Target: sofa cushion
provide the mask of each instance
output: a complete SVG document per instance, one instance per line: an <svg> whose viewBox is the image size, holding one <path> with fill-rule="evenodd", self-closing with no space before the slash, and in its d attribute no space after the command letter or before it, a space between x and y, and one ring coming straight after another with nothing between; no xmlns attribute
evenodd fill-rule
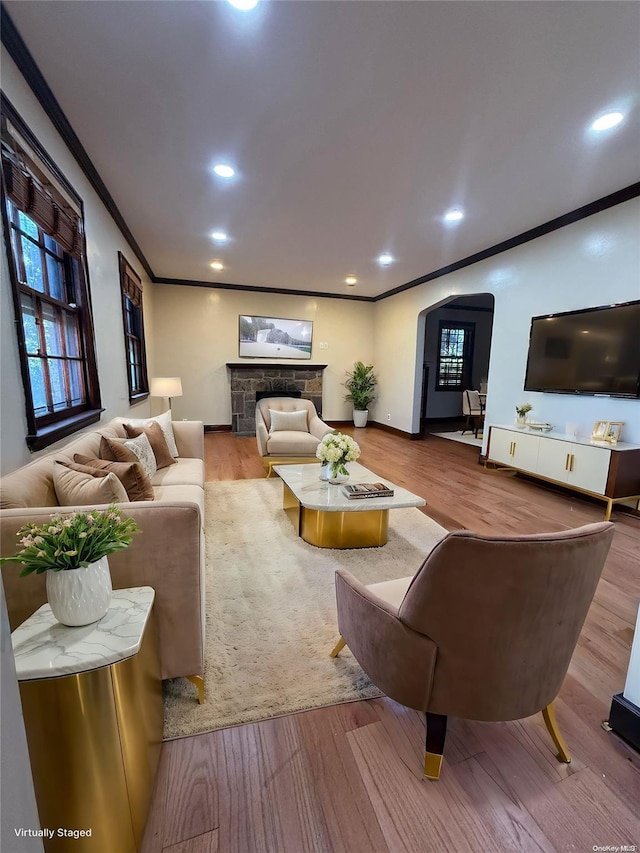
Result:
<svg viewBox="0 0 640 853"><path fill-rule="evenodd" d="M319 443L319 439L307 432L291 431L279 431L270 435L267 442L268 455L307 455L314 456Z"/></svg>
<svg viewBox="0 0 640 853"><path fill-rule="evenodd" d="M198 504L200 512L200 524L204 525L204 490L201 486L183 485L171 485L167 486L158 486L154 488L155 500L165 502L186 501Z"/></svg>
<svg viewBox="0 0 640 853"><path fill-rule="evenodd" d="M84 456L80 454L74 454L74 463L66 463L69 467L73 467L86 473L91 473L95 476L105 476L110 472L116 475L125 488L130 501L141 501L154 500L154 493L152 485L139 462L116 462L108 460Z"/></svg>
<svg viewBox="0 0 640 853"><path fill-rule="evenodd" d="M152 423L157 422L160 426L165 437L170 452L173 457L178 457L178 452L173 431L171 410L160 415L144 419L132 419L118 418L116 420L122 423L127 423L131 426L148 426Z"/></svg>
<svg viewBox="0 0 640 853"><path fill-rule="evenodd" d="M176 465L158 470L151 480L152 487L168 485L190 485L202 487L204 482L204 463L202 459L196 458L179 458Z"/></svg>
<svg viewBox="0 0 640 853"><path fill-rule="evenodd" d="M307 413L305 409L294 411L279 411L269 408L270 426L269 432L272 433L280 431L293 431L308 432Z"/></svg>
<svg viewBox="0 0 640 853"><path fill-rule="evenodd" d="M117 503L125 503L129 501L126 490L115 474L109 472L106 477L97 477L69 468L67 464L59 462L53 462L53 483L60 506L84 506Z"/></svg>
<svg viewBox="0 0 640 853"><path fill-rule="evenodd" d="M154 454L148 439L143 432L141 435L133 439L112 439L103 436L100 445L100 457L112 461L129 462L139 462L142 466L145 473L148 477L152 477L156 472L157 468Z"/></svg>
<svg viewBox="0 0 640 853"><path fill-rule="evenodd" d="M128 423L123 425L128 437L133 438L137 437L144 433L148 439L155 457L157 469L161 469L171 465L176 464L177 459L172 456L163 432L158 422L154 422L147 426L134 426Z"/></svg>

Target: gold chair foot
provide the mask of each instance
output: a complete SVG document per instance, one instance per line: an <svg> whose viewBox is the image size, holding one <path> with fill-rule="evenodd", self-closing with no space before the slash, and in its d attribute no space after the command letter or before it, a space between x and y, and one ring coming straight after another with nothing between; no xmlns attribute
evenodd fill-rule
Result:
<svg viewBox="0 0 640 853"><path fill-rule="evenodd" d="M425 752L424 767L424 778L435 780L439 780L443 756L435 753Z"/></svg>
<svg viewBox="0 0 640 853"><path fill-rule="evenodd" d="M542 710L542 715L548 731L558 751L557 757L559 761L567 764L571 763L571 757L566 744L559 730L557 723L553 706L550 704Z"/></svg>
<svg viewBox="0 0 640 853"><path fill-rule="evenodd" d="M346 643L344 639L341 636L339 640L330 653L330 656L333 658L337 657L341 650L345 647Z"/></svg>
<svg viewBox="0 0 640 853"><path fill-rule="evenodd" d="M199 704L204 704L204 681L203 677L195 675L186 676L188 680L192 682L196 687L198 692L198 700Z"/></svg>

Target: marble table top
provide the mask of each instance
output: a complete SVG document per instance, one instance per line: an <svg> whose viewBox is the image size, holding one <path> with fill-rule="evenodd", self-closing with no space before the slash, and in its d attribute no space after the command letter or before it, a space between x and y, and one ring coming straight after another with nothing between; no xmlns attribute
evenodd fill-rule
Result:
<svg viewBox="0 0 640 853"><path fill-rule="evenodd" d="M48 604L43 605L11 634L18 681L50 678L85 672L119 662L136 654L140 647L145 628L155 596L154 590L148 587L113 590L110 608L104 617L95 623L80 627L67 627L56 621Z"/></svg>
<svg viewBox="0 0 640 853"><path fill-rule="evenodd" d="M342 485L334 485L319 479L320 464L306 463L307 464L276 465L273 469L290 489L303 507L314 510L342 512L347 511L359 512L424 506L427 502L422 498L372 472L355 461L348 464L350 474L348 484L383 482L395 491L393 497L365 499L349 499L343 494Z"/></svg>

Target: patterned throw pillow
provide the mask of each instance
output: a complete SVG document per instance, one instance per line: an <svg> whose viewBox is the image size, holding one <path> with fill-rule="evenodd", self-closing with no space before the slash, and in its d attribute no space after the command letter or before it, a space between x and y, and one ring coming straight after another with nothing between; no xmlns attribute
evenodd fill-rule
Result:
<svg viewBox="0 0 640 853"><path fill-rule="evenodd" d="M142 434L146 435L151 445L156 461L157 468L160 469L178 462L171 454L163 432L158 422L153 422L148 426L133 426L128 423L123 424L125 430L129 438L135 438Z"/></svg>
<svg viewBox="0 0 640 853"><path fill-rule="evenodd" d="M170 410L162 414L152 418L142 419L129 419L127 422L130 427L148 427L155 422L159 424L161 428L168 446L170 454L174 457L179 457L172 425L171 412Z"/></svg>
<svg viewBox="0 0 640 853"><path fill-rule="evenodd" d="M70 469L66 464L55 461L53 465L53 482L56 496L60 506L87 506L116 503L125 503L129 502L125 488L114 473L107 473L106 477L96 478L89 474Z"/></svg>
<svg viewBox="0 0 640 853"><path fill-rule="evenodd" d="M157 467L154 453L146 435L142 434L138 437L131 439L109 438L103 435L100 444L100 454L101 458L113 461L128 462L139 462L147 476L151 478L156 473Z"/></svg>
<svg viewBox="0 0 640 853"><path fill-rule="evenodd" d="M154 500L154 493L152 485L139 462L118 462L86 456L79 454L74 454L74 463L63 463L85 473L90 473L95 477L105 476L109 473L114 473L125 487L130 501L147 501Z"/></svg>
<svg viewBox="0 0 640 853"><path fill-rule="evenodd" d="M269 414L271 424L269 432L272 433L278 431L295 431L308 432L307 419L307 413L306 409L296 411L286 412L269 409Z"/></svg>

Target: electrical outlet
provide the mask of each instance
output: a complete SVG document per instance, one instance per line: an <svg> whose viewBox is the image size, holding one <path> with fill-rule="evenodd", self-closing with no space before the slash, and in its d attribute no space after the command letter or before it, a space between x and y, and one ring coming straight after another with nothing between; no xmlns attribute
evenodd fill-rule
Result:
<svg viewBox="0 0 640 853"><path fill-rule="evenodd" d="M391 416L390 413L387 413L387 421L390 421L391 420Z"/></svg>
<svg viewBox="0 0 640 853"><path fill-rule="evenodd" d="M328 343L326 342L320 342L319 344L319 348L322 349L328 349Z"/></svg>

